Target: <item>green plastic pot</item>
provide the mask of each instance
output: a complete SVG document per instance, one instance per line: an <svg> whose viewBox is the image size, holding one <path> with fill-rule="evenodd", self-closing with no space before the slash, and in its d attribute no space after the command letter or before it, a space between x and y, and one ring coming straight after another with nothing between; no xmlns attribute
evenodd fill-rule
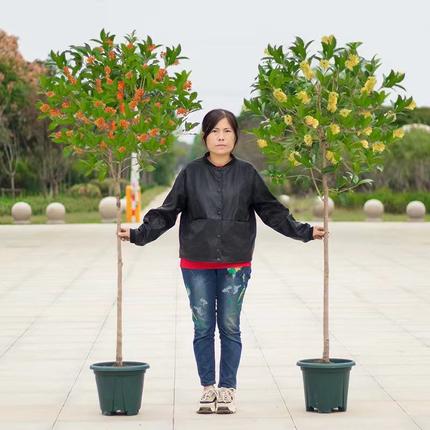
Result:
<svg viewBox="0 0 430 430"><path fill-rule="evenodd" d="M145 371L150 367L147 363L138 362L124 361L122 367L115 366L115 362L104 362L92 364L89 368L94 371L95 375L100 406L103 415L137 415L141 406Z"/></svg>
<svg viewBox="0 0 430 430"><path fill-rule="evenodd" d="M355 365L354 361L347 359L342 359L332 358L329 363L325 363L320 359L306 359L298 361L297 365L301 367L303 375L306 409L306 411L316 411L320 413L342 412L347 410L347 402L350 368Z"/></svg>

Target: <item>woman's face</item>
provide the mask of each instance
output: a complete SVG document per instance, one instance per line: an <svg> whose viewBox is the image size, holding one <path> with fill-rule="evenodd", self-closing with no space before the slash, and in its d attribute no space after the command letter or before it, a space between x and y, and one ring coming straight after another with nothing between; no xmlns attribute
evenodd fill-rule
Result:
<svg viewBox="0 0 430 430"><path fill-rule="evenodd" d="M236 137L233 129L226 118L222 118L209 133L206 139L206 145L209 152L219 155L229 154L233 150L235 142Z"/></svg>

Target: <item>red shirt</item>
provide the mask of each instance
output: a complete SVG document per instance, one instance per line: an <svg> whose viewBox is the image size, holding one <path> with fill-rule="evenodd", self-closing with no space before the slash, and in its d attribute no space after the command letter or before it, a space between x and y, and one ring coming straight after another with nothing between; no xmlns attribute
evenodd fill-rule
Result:
<svg viewBox="0 0 430 430"><path fill-rule="evenodd" d="M180 258L180 267L190 269L216 269L236 267L251 267L251 261L245 262L230 263L214 262L206 262L194 261L188 260L184 258Z"/></svg>

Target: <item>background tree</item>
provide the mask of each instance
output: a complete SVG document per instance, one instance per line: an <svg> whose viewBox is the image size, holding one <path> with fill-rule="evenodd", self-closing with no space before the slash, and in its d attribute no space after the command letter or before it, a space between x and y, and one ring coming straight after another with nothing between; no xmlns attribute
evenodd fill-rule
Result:
<svg viewBox="0 0 430 430"><path fill-rule="evenodd" d="M338 48L336 38L332 35L322 38L319 52L308 53L311 42L306 43L298 36L290 49L268 45L265 56L258 68L258 75L253 86L258 95L244 102L247 109L263 118L258 127L252 130L263 153L271 164L267 172L275 182L282 182L288 178L306 178L312 183L319 196L323 196L324 208L324 228L328 233L328 193L341 193L373 180L360 179L360 175L374 169L382 170L383 152L394 142L403 137L404 131L394 123L398 117L415 108L414 99L399 95L390 101L393 88L405 89L400 85L404 78L404 74L392 70L378 82L377 72L381 61L375 56L369 60L359 55L358 49L362 42L352 42ZM329 306L329 276L328 235L324 239L324 313L323 336L324 344L322 362L329 362ZM301 174L292 175L290 171L299 166L304 167Z"/></svg>
<svg viewBox="0 0 430 430"><path fill-rule="evenodd" d="M134 32L126 37L123 43L115 42L115 36L102 30L99 39L91 39L92 45L72 46L67 51L60 53L51 52L49 65L55 73L41 77L41 85L45 92L46 101L38 104L42 118L48 118L51 122L49 128L54 131L52 137L55 142L64 144L64 152L81 155L89 171L97 171L100 179L108 175L114 180L117 203L116 233L120 231L121 216L120 199L120 184L121 172L128 168L132 153L136 153L139 165L146 171L154 170L158 157L170 150L175 139L174 132L183 125L186 132L197 124L187 122L186 117L191 112L201 108L189 78L190 72L182 70L169 74L168 70L179 64L181 51L180 45L159 51L160 45L156 45L149 36L140 42ZM122 367L122 265L121 242L117 234L117 332L116 365Z"/></svg>

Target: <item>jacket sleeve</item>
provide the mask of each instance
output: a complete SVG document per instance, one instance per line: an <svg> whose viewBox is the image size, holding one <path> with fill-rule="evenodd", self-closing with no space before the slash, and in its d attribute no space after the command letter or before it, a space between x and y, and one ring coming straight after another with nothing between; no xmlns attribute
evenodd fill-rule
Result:
<svg viewBox="0 0 430 430"><path fill-rule="evenodd" d="M163 203L160 207L149 210L143 218L143 223L136 229L130 229L130 242L142 246L156 239L169 229L175 225L177 216L186 206L185 179L185 170L182 169L175 180L171 189Z"/></svg>
<svg viewBox="0 0 430 430"><path fill-rule="evenodd" d="M296 221L290 211L275 198L268 188L258 171L254 169L252 207L264 223L276 231L291 238L305 242L313 240L313 227L309 224Z"/></svg>

